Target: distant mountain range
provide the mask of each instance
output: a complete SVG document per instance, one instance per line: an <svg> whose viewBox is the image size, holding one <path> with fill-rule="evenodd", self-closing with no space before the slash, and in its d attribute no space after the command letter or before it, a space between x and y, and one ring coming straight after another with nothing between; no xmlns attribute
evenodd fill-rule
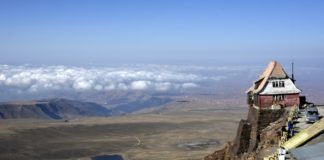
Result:
<svg viewBox="0 0 324 160"><path fill-rule="evenodd" d="M91 102L87 102L76 100L72 100L60 98L41 100L30 100L22 101L4 102L0 103L0 119L18 119L22 118L51 119L70 119L84 117L105 117L115 115L121 115L134 113L147 110L148 109L156 109L164 106L169 103L173 101L171 98L165 97L161 97L149 96L140 94L136 95L130 94L129 95L119 96L108 100L108 103L101 105Z"/></svg>
<svg viewBox="0 0 324 160"><path fill-rule="evenodd" d="M50 119L66 119L82 117L102 117L109 116L113 113L111 110L104 107L95 103L89 102L84 102L72 100L62 99L49 99L51 100L29 101L21 101L4 103L0 103L0 119L10 119L27 118Z"/></svg>
<svg viewBox="0 0 324 160"><path fill-rule="evenodd" d="M110 106L112 110L113 115L120 115L138 112L140 111L144 111L148 109L157 109L163 107L174 100L170 97L165 97L154 96L144 95L138 94L140 95L134 95L130 94L122 97L116 97L108 102L108 106Z"/></svg>

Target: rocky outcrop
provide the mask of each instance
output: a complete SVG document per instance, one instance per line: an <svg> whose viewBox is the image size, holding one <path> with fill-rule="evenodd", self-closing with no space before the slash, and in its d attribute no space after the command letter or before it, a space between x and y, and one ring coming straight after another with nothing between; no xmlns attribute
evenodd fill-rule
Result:
<svg viewBox="0 0 324 160"><path fill-rule="evenodd" d="M246 120L241 120L239 125L236 137L233 143L232 155L240 155L248 151L250 143L250 140L252 127L251 123Z"/></svg>
<svg viewBox="0 0 324 160"><path fill-rule="evenodd" d="M279 141L281 134L281 129L285 124L287 120L286 117L287 113L286 109L279 109L275 110L269 109L259 109L256 107L250 107L248 115L247 120L241 120L238 128L236 137L233 141L228 143L223 149L216 151L210 155L206 156L203 160L212 160L235 159L257 159L261 150L277 145Z"/></svg>

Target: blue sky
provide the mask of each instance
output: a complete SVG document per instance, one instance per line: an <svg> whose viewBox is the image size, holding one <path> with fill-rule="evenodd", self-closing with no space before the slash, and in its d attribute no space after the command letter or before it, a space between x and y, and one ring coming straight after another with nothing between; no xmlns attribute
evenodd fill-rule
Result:
<svg viewBox="0 0 324 160"><path fill-rule="evenodd" d="M316 0L309 1L305 0L260 0L256 1L244 0L221 0L217 1L199 0L94 0L27 0L0 0L0 64L69 64L74 65L97 64L139 63L188 64L247 64L266 65L269 60L276 59L287 65L293 58L297 63L311 65L321 65L321 61L324 60L324 1Z"/></svg>

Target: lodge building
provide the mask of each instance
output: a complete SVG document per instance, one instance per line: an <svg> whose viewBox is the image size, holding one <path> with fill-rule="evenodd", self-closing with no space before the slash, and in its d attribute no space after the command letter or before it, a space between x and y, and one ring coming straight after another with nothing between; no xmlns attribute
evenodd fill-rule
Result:
<svg viewBox="0 0 324 160"><path fill-rule="evenodd" d="M246 92L247 94L248 103L250 106L254 106L262 108L284 107L295 106L299 106L300 101L299 99L301 91L295 86L294 79L289 77L282 67L282 65L275 61L272 61L261 75Z"/></svg>

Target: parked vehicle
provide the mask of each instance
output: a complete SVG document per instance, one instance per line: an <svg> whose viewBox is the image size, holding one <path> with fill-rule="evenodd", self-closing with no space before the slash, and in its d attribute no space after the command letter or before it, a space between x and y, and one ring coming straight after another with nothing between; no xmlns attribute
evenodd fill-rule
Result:
<svg viewBox="0 0 324 160"><path fill-rule="evenodd" d="M315 107L316 108L315 104L311 103L306 106L309 108Z"/></svg>
<svg viewBox="0 0 324 160"><path fill-rule="evenodd" d="M307 123L313 123L319 120L319 115L318 110L315 105L310 105L312 106L308 106L305 110L305 119Z"/></svg>

